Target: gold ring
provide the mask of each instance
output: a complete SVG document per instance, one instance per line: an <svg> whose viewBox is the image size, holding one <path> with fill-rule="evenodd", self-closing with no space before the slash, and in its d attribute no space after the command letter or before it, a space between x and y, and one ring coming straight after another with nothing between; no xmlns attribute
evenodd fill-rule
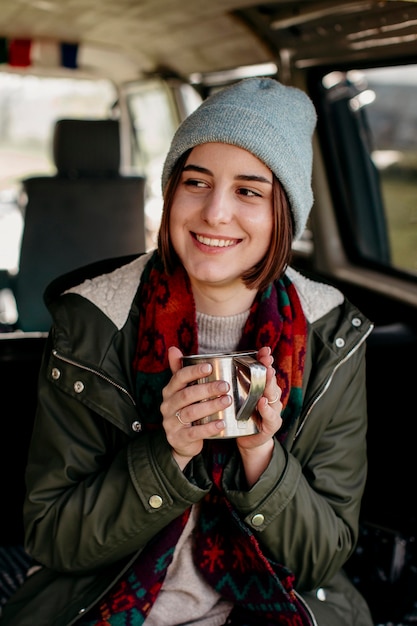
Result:
<svg viewBox="0 0 417 626"><path fill-rule="evenodd" d="M274 404L279 400L280 396L280 395L278 392L274 400L272 401L268 401L269 406L270 405Z"/></svg>
<svg viewBox="0 0 417 626"><path fill-rule="evenodd" d="M175 414L175 415L179 422L183 425L189 426L189 423L183 422L181 418L181 412L179 409Z"/></svg>

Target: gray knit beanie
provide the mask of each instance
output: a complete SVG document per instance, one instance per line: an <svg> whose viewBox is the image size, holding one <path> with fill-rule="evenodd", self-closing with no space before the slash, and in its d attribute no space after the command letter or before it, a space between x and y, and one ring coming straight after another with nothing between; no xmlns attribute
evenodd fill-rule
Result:
<svg viewBox="0 0 417 626"><path fill-rule="evenodd" d="M193 113L186 118L176 131L164 164L162 176L162 187L164 191L176 161L187 150L203 143L218 142L230 144L246 149L267 165L280 181L287 193L295 224L295 239L299 238L303 231L313 202L311 183L312 161L312 136L316 122L316 114L313 104L306 94L297 88L286 86L271 78L248 78L223 89L206 99Z"/></svg>

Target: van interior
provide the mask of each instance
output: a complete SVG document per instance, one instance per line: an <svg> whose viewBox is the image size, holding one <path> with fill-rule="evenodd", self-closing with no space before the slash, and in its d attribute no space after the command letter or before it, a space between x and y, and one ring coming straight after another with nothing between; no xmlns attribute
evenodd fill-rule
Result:
<svg viewBox="0 0 417 626"><path fill-rule="evenodd" d="M284 0L254 4L253 0L118 0L0 0L0 393L1 397L0 472L4 505L0 523L0 607L20 583L27 563L23 545L22 506L25 491L24 472L36 404L37 373L51 320L42 297L48 282L67 271L108 258L141 253L155 247L162 208L160 178L165 154L177 125L210 93L246 76L268 76L303 89L312 99L318 113L313 170L314 205L304 235L294 244L292 264L307 275L339 287L375 324L367 347L368 443L369 470L361 515L361 537L345 570L368 600L376 626L410 626L417 623L417 515L414 479L416 475L413 419L417 417L413 392L417 376L417 2L411 0Z"/></svg>

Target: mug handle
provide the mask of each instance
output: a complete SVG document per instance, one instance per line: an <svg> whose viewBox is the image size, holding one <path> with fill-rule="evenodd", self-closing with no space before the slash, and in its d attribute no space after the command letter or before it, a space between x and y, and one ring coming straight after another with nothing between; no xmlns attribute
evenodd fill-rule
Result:
<svg viewBox="0 0 417 626"><path fill-rule="evenodd" d="M263 392L266 382L266 367L264 366L252 356L236 356L232 359L244 369L246 375L249 380L250 384L246 399L240 408L236 417L237 420L247 421L251 416L255 408L257 403Z"/></svg>

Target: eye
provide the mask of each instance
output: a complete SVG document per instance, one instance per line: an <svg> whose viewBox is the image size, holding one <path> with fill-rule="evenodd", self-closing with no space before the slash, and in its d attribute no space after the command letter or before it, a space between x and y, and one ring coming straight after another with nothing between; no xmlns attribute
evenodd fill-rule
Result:
<svg viewBox="0 0 417 626"><path fill-rule="evenodd" d="M240 195L248 197L262 197L262 194L259 192L257 192L252 189L245 188L243 187L239 187L236 192Z"/></svg>
<svg viewBox="0 0 417 626"><path fill-rule="evenodd" d="M183 185L190 187L205 188L209 185L204 181L200 179L188 178L183 181Z"/></svg>

